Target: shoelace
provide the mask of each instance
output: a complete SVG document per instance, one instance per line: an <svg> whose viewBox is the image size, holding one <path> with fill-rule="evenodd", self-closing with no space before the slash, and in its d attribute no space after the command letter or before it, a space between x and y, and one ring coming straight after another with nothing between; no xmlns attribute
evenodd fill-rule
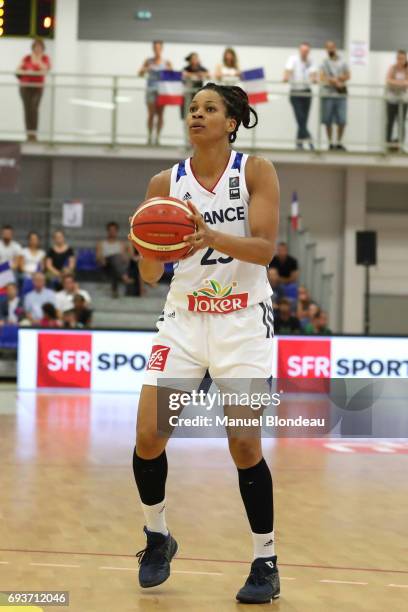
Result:
<svg viewBox="0 0 408 612"><path fill-rule="evenodd" d="M138 564L141 565L142 562L152 560L155 552L159 552L158 549L157 545L150 545L148 544L145 548L137 552L135 556L138 560Z"/></svg>

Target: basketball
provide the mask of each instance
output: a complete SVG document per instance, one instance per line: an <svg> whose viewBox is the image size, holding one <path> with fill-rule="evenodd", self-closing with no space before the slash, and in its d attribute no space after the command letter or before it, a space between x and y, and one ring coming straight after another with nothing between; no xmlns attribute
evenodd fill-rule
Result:
<svg viewBox="0 0 408 612"><path fill-rule="evenodd" d="M191 246L183 241L184 236L193 233L195 229L195 224L188 216L190 211L186 203L174 197L154 197L143 202L131 218L130 225L130 239L138 251L142 256L164 262L171 262L179 260L190 251Z"/></svg>

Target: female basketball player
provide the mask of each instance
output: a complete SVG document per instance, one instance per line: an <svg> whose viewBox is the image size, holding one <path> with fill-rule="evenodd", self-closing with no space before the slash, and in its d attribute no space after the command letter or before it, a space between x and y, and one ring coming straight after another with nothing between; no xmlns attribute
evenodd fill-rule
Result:
<svg viewBox="0 0 408 612"><path fill-rule="evenodd" d="M167 473L166 439L157 435L156 385L159 378L203 378L207 368L213 379L254 378L269 379L272 367L272 324L271 291L265 268L272 258L278 225L279 190L277 176L271 163L261 158L245 155L231 149L240 125L249 128L257 124L257 114L249 105L246 93L237 86L230 87L209 83L194 96L188 113L187 124L194 152L192 157L153 177L150 182L146 197L171 196L188 200L197 231L184 239L192 245L192 252L178 264L165 306L163 319L154 342L139 403L136 446L133 458L133 467L146 521L147 547L138 554L140 566L139 580L142 587L155 586L165 581L170 573L170 562L177 550L177 543L167 530L165 519L165 485ZM272 478L262 454L260 437L239 437L228 431L230 452L238 470L239 487L253 535L254 558L248 579L236 596L239 601L249 603L266 603L279 596L279 578L274 547ZM158 281L164 270L163 264L145 257L139 264L142 278L149 283ZM232 287L229 296L223 299L199 296L199 288L215 280L215 287Z"/></svg>

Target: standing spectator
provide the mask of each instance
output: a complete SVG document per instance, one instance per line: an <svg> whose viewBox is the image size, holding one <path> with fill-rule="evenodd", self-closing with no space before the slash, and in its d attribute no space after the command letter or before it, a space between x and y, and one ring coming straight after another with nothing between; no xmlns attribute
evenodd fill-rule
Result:
<svg viewBox="0 0 408 612"><path fill-rule="evenodd" d="M61 322L59 321L57 311L55 307L52 303L45 303L42 307L43 316L39 323L40 327L55 328L61 327Z"/></svg>
<svg viewBox="0 0 408 612"><path fill-rule="evenodd" d="M310 148L313 149L312 138L308 130L307 125L312 99L311 83L317 83L317 68L309 58L310 50L310 43L304 42L300 45L298 54L290 56L286 65L283 80L290 83L290 101L292 105L298 127L296 144L298 149L303 149L304 143L308 143Z"/></svg>
<svg viewBox="0 0 408 612"><path fill-rule="evenodd" d="M8 225L4 225L2 228L0 244L0 264L2 263L9 262L11 269L17 269L22 251L21 245L17 242L13 240L13 230L12 226Z"/></svg>
<svg viewBox="0 0 408 612"><path fill-rule="evenodd" d="M291 308L291 301L285 298L279 302L277 315L274 322L274 330L276 334L284 335L299 334L301 333L301 328L298 318L292 315Z"/></svg>
<svg viewBox="0 0 408 612"><path fill-rule="evenodd" d="M407 52L403 50L398 50L395 63L388 69L386 82L387 86L386 91L387 120L386 129L386 141L390 149L398 149L404 144L405 138L405 126L408 104L408 69ZM395 140L392 137L394 125L396 118L398 129L398 136Z"/></svg>
<svg viewBox="0 0 408 612"><path fill-rule="evenodd" d="M31 45L32 53L24 56L17 69L17 76L20 82L20 94L23 102L24 108L25 123L28 141L37 141L38 115L39 106L43 92L45 77L51 66L49 57L45 53L45 47L44 42L40 39L35 39ZM37 71L38 75L30 74Z"/></svg>
<svg viewBox="0 0 408 612"><path fill-rule="evenodd" d="M58 230L54 232L52 245L47 252L46 261L46 268L47 276L55 287L61 287L61 282L63 274L68 273L73 273L75 266L75 261L74 250L66 243L64 234L62 230Z"/></svg>
<svg viewBox="0 0 408 612"><path fill-rule="evenodd" d="M288 253L288 247L286 242L280 242L277 247L277 253L273 258L269 265L269 268L273 268L277 270L279 283L285 285L296 283L298 276L298 261Z"/></svg>
<svg viewBox="0 0 408 612"><path fill-rule="evenodd" d="M226 48L224 52L223 57L222 64L217 65L215 72L215 78L220 84L229 86L237 85L240 79L240 71L239 64L236 52L233 48Z"/></svg>
<svg viewBox="0 0 408 612"><path fill-rule="evenodd" d="M104 269L111 283L112 297L118 298L118 289L120 282L127 283L126 271L128 263L127 244L119 239L119 224L113 221L106 224L106 232L107 234L105 239L97 243L96 252L97 261Z"/></svg>
<svg viewBox="0 0 408 612"><path fill-rule="evenodd" d="M9 283L6 288L6 294L0 301L0 325L9 324L17 325L20 317L22 313L21 302L18 296L17 286L16 283Z"/></svg>
<svg viewBox="0 0 408 612"><path fill-rule="evenodd" d="M322 63L320 73L320 77L322 84L322 107L321 112L322 122L326 127L330 150L346 150L342 142L347 116L347 90L346 83L350 78L350 72L348 66L345 61L341 59L337 52L336 45L333 41L327 41L326 48L328 56ZM337 146L333 141L333 124L337 124Z"/></svg>
<svg viewBox="0 0 408 612"><path fill-rule="evenodd" d="M35 272L42 271L44 270L45 251L40 248L40 239L38 234L32 231L28 235L28 243L27 247L23 248L21 253L19 266L20 270L25 277L31 278Z"/></svg>
<svg viewBox="0 0 408 612"><path fill-rule="evenodd" d="M84 299L87 306L91 303L91 298L89 294L86 290L80 288L75 279L74 275L70 273L65 273L62 281L63 285L63 289L56 294L56 306L57 310L60 314L68 310L73 309L74 305L74 296L77 294L81 295Z"/></svg>
<svg viewBox="0 0 408 612"><path fill-rule="evenodd" d="M92 319L92 310L89 308L85 299L82 294L75 294L73 300L75 316L76 322L78 327L87 328L91 327Z"/></svg>
<svg viewBox="0 0 408 612"><path fill-rule="evenodd" d="M204 81L209 78L209 73L207 69L201 65L200 59L197 53L193 52L184 59L189 63L183 68L183 79L186 90L184 94L184 101L181 110L182 119L184 119L188 111L192 99L197 91L204 85Z"/></svg>
<svg viewBox="0 0 408 612"><path fill-rule="evenodd" d="M156 137L153 144L158 145L163 124L163 118L164 106L158 106L157 101L160 76L160 72L164 70L172 70L172 64L167 60L163 59L163 41L153 41L153 50L154 56L145 60L138 74L141 77L147 75L147 79L146 102L148 110L148 120L147 124L148 130L148 145L152 145L152 137L155 117L157 117L156 128Z"/></svg>
<svg viewBox="0 0 408 612"><path fill-rule="evenodd" d="M46 303L50 303L55 306L56 299L55 296L55 292L45 287L45 276L42 272L38 272L33 275L33 281L34 289L27 294L24 299L24 309L27 317L31 323L36 324L43 318L42 306Z"/></svg>

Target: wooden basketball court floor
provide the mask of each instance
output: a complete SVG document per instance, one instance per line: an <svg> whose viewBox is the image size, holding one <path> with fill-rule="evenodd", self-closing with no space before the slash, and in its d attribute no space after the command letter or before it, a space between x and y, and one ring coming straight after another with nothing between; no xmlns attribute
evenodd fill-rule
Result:
<svg viewBox="0 0 408 612"><path fill-rule="evenodd" d="M280 600L264 606L246 606L235 602L235 594L247 575L251 558L251 539L239 494L236 471L230 459L225 440L172 440L168 446L169 474L167 493L169 526L179 543L179 554L172 564L172 576L163 586L144 591L138 587L135 553L145 545L142 535L143 520L133 480L130 461L134 436L136 397L129 395L92 395L72 393L18 393L13 386L0 386L0 590L70 591L70 606L67 610L85 612L167 611L220 611L269 609L281 612L376 611L404 612L408 610L408 500L407 487L408 445L403 442L380 441L343 443L327 440L265 440L264 453L274 475L277 547L280 566L282 592Z"/></svg>

